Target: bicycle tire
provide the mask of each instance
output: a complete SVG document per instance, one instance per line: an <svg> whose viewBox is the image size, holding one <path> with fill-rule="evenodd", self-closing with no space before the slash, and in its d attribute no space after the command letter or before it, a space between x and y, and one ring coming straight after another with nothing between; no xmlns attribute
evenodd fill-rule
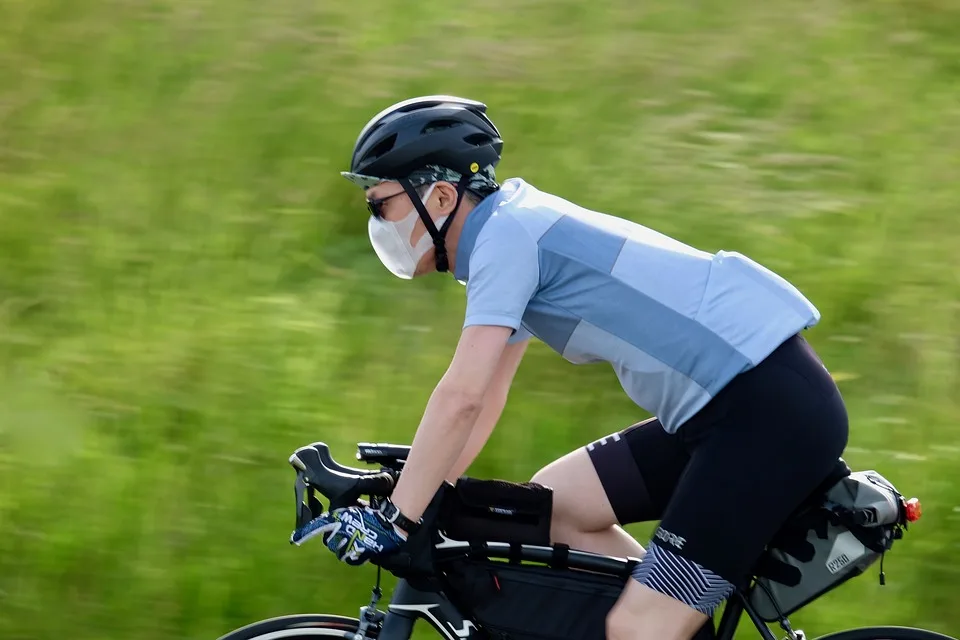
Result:
<svg viewBox="0 0 960 640"><path fill-rule="evenodd" d="M258 621L232 631L222 636L217 640L317 640L321 638L338 638L351 639L359 627L359 619L343 616L319 614L297 614L266 619ZM367 630L370 637L375 637L379 629L371 628Z"/></svg>
<svg viewBox="0 0 960 640"><path fill-rule="evenodd" d="M889 626L869 627L838 632L817 638L816 640L959 640L936 632L909 627Z"/></svg>

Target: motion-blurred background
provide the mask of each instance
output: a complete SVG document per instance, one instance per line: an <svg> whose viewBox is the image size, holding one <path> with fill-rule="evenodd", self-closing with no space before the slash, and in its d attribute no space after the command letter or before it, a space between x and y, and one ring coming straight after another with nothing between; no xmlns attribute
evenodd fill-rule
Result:
<svg viewBox="0 0 960 640"><path fill-rule="evenodd" d="M955 0L673 0L669 2L493 0L481 3L296 0L1 0L0 5L0 639L208 639L261 617L307 611L355 614L370 592L374 570L341 566L320 544L294 549L287 542L294 518L289 452L319 439L350 464L358 440L409 442L434 384L450 360L462 320L465 290L448 276L401 282L384 270L368 244L362 192L340 178L360 126L384 106L416 94L453 93L485 101L507 142L498 177L518 176L590 208L628 217L706 249L743 251L793 281L819 306L824 320L808 336L840 383L851 412L850 466L876 469L923 502L925 515L886 558L887 587L879 587L876 568L793 616L812 636L861 624L908 624L956 634L960 625L960 13ZM521 367L500 427L470 473L519 480L573 448L647 416L631 405L608 367L573 367L536 342ZM631 527L644 543L652 526Z"/></svg>

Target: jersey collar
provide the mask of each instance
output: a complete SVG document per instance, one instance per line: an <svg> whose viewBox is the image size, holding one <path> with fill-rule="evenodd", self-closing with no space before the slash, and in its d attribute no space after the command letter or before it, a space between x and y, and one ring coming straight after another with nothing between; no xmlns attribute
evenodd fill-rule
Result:
<svg viewBox="0 0 960 640"><path fill-rule="evenodd" d="M483 199L468 215L461 230L456 253L456 264L453 276L463 284L469 279L469 260L478 236L484 225L495 210L495 206L501 199L501 193L497 191Z"/></svg>
<svg viewBox="0 0 960 640"><path fill-rule="evenodd" d="M520 178L510 178L502 183L500 189L483 199L468 215L461 230L456 255L456 264L454 276L461 284L465 284L469 278L469 261L479 235L487 220L504 204L520 196L526 188L526 183Z"/></svg>

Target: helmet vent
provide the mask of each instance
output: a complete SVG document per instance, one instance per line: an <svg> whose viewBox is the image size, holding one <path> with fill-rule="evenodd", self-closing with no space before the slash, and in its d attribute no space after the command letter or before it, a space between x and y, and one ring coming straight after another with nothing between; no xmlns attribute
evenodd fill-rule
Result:
<svg viewBox="0 0 960 640"><path fill-rule="evenodd" d="M425 125L421 133L426 134L459 126L461 122L449 119L445 120L434 120Z"/></svg>
<svg viewBox="0 0 960 640"><path fill-rule="evenodd" d="M373 148L365 155L369 159L377 158L388 152L393 148L397 138L397 134L393 134L384 139Z"/></svg>
<svg viewBox="0 0 960 640"><path fill-rule="evenodd" d="M464 141L468 144L476 146L480 146L491 143L491 139L488 135L481 133L475 133L469 135L464 138Z"/></svg>

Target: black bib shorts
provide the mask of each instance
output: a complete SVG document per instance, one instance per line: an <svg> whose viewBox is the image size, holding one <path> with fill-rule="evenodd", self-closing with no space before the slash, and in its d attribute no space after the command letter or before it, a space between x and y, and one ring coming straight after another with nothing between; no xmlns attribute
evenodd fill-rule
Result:
<svg viewBox="0 0 960 640"><path fill-rule="evenodd" d="M739 586L745 586L762 551L795 508L830 474L847 444L848 416L838 387L810 346L799 334L788 339L757 366L737 376L700 411L673 434L666 433L655 417L599 440L586 447L620 524L660 520L643 562L633 574L642 584L678 599L709 615Z"/></svg>

